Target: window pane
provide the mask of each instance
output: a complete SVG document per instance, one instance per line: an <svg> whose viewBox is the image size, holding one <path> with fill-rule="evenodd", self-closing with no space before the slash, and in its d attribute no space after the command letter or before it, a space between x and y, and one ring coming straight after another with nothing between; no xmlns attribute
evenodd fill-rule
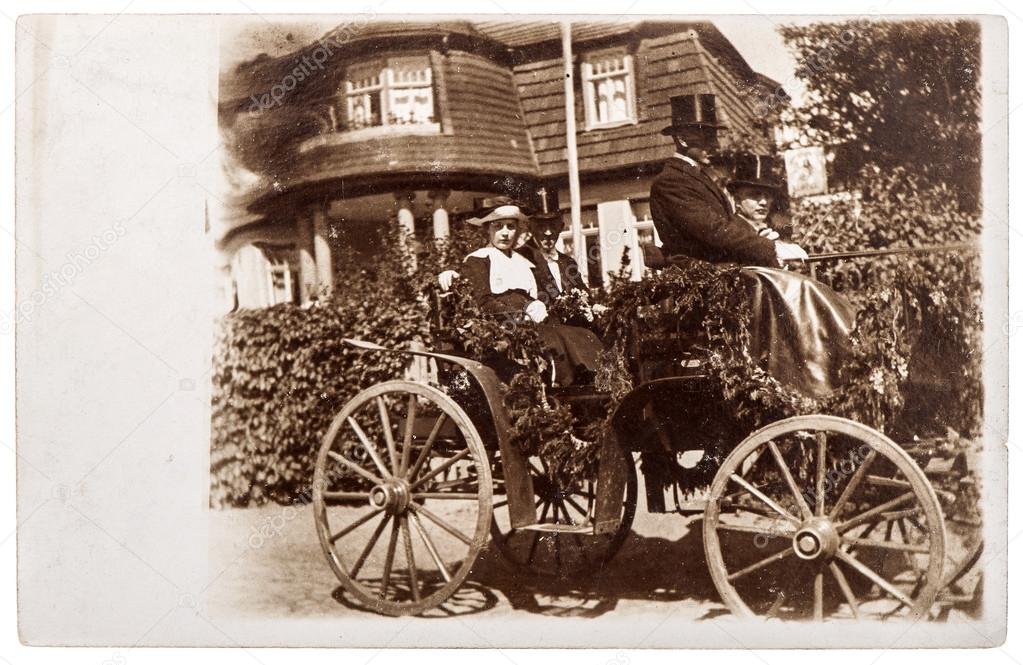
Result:
<svg viewBox="0 0 1023 665"><path fill-rule="evenodd" d="M601 269L599 235L595 233L585 234L583 238L586 255L585 259L589 270L588 282L590 286L601 286L603 277ZM561 248L559 250L575 258L574 249L570 231L566 231L561 234L560 239Z"/></svg>
<svg viewBox="0 0 1023 665"><path fill-rule="evenodd" d="M655 239L653 226L649 228L637 228L638 241L640 245L649 244L651 245L655 244Z"/></svg>
<svg viewBox="0 0 1023 665"><path fill-rule="evenodd" d="M380 87L382 82L381 79L381 72L384 66L380 60L372 63L365 63L349 67L346 72L347 76L348 92L357 92Z"/></svg>
<svg viewBox="0 0 1023 665"><path fill-rule="evenodd" d="M608 122L609 118L609 103L610 99L609 90L609 84L608 80L604 79L597 84L597 112L596 116L599 123Z"/></svg>
<svg viewBox="0 0 1023 665"><path fill-rule="evenodd" d="M631 200L631 205L634 215L639 222L652 222L652 219L650 215L650 209L649 200L645 199L640 200Z"/></svg>
<svg viewBox="0 0 1023 665"><path fill-rule="evenodd" d="M565 229L561 235L562 242L565 248L563 251L571 255L573 251L571 220L571 213L568 209L562 212L563 228ZM598 225L598 219L596 207L581 207L580 224L582 229L596 228Z"/></svg>
<svg viewBox="0 0 1023 665"><path fill-rule="evenodd" d="M294 288L297 282L293 279L289 264L285 261L280 261L274 260L272 264L267 267L268 273L268 282L270 290L269 297L269 305L294 302L298 299L295 297Z"/></svg>
<svg viewBox="0 0 1023 665"><path fill-rule="evenodd" d="M432 74L428 57L418 56L388 59L354 65L348 68L344 90L347 101L347 130L387 124L421 124L434 122L434 100L432 86ZM384 107L388 110L385 117L383 111Z"/></svg>
<svg viewBox="0 0 1023 665"><path fill-rule="evenodd" d="M608 124L633 120L629 105L629 97L630 89L633 84L628 66L628 56L621 54L603 56L589 61L586 73L586 83L589 87L588 101L590 105L587 110L590 123L594 125Z"/></svg>
<svg viewBox="0 0 1023 665"><path fill-rule="evenodd" d="M601 123L621 121L629 119L627 92L627 76L618 76L601 79L597 84L597 121Z"/></svg>
<svg viewBox="0 0 1023 665"><path fill-rule="evenodd" d="M428 57L414 57L412 58L395 58L390 60L388 64L391 71L391 81L397 85L419 86L431 83L431 72Z"/></svg>
<svg viewBox="0 0 1023 665"><path fill-rule="evenodd" d="M380 92L348 95L348 122L349 128L353 129L381 124L380 107Z"/></svg>
<svg viewBox="0 0 1023 665"><path fill-rule="evenodd" d="M625 76L612 79L614 83L613 92L613 111L615 120L624 120L628 118L628 111L626 87L628 83Z"/></svg>
<svg viewBox="0 0 1023 665"><path fill-rule="evenodd" d="M600 258L600 243L598 234L584 235L584 242L586 249L586 259L588 267L588 276L589 286L595 287L603 285L603 275L602 266Z"/></svg>
<svg viewBox="0 0 1023 665"><path fill-rule="evenodd" d="M418 124L432 122L434 109L432 87L422 88L401 88L389 91L389 123L394 124Z"/></svg>

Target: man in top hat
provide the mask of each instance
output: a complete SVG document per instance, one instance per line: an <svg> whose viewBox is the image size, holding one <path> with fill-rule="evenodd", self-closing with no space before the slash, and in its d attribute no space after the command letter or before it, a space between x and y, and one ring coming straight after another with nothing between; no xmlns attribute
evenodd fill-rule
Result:
<svg viewBox="0 0 1023 665"><path fill-rule="evenodd" d="M517 250L527 258L536 266L535 273L539 293L538 297L548 304L563 292L575 289L586 289L579 267L574 258L558 250L556 244L564 227L564 221L559 211L533 214L529 220L530 239Z"/></svg>
<svg viewBox="0 0 1023 665"><path fill-rule="evenodd" d="M782 186L781 182L772 177L773 160L769 157L751 154L744 154L736 156L733 176L726 186L735 203L735 216L745 222L762 237L772 240L785 239L785 230L773 219L774 205Z"/></svg>
<svg viewBox="0 0 1023 665"><path fill-rule="evenodd" d="M736 218L726 193L710 175L711 157L717 146L717 132L721 127L716 121L715 95L699 94L672 97L672 123L660 132L673 138L677 150L651 185L650 211L663 245L662 250L666 257L683 255L710 262L734 262L743 264L776 267L788 260L807 258L806 252L797 245L780 240L763 237L747 223Z"/></svg>

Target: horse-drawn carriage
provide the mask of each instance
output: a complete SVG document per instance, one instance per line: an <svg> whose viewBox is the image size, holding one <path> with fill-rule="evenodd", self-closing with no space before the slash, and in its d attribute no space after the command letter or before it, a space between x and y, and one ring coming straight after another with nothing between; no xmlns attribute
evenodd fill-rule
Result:
<svg viewBox="0 0 1023 665"><path fill-rule="evenodd" d="M774 422L752 433L709 444L691 435L718 406L707 401L705 360L676 337L635 352L637 386L619 401L589 387L550 388L550 396L588 418L606 418L610 424L599 441L598 469L593 477L558 483L539 458L528 456L511 441L501 381L491 367L458 355L421 350L387 349L366 341L345 340L368 353L401 354L432 369L417 380L394 380L367 387L344 406L325 435L316 462L313 488L316 527L330 566L356 603L388 615L420 614L447 602L463 584L488 542L518 569L541 575L588 574L605 566L627 539L640 498L636 458L643 459L647 508L653 512L702 511L702 544L713 583L728 610L739 616L813 619L934 617L943 606L942 599L980 557L979 543L949 562L945 511L955 499L954 492L936 488L925 469L961 473L961 460L937 459L934 447L899 444L864 424L828 415L799 416ZM705 473L710 485L697 501L669 508L660 489L683 484L686 473ZM668 453L676 480L655 482L652 461ZM657 372L651 373L648 355L656 355Z"/></svg>

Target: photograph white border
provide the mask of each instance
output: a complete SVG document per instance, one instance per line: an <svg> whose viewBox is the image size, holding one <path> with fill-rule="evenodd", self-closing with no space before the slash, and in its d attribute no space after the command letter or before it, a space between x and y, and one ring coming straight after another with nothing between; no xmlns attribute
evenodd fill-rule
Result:
<svg viewBox="0 0 1023 665"><path fill-rule="evenodd" d="M992 87L992 83L998 84L987 77L990 71L989 63L997 61L1003 53L990 53L990 42L985 41L984 66L983 71L985 78L985 99L983 125L985 129L984 165L985 179L984 203L989 210L1005 210L1005 205L997 205L1007 194L1004 190L993 186L1000 178L1004 178L1009 171L1008 166L1004 164L1002 152L1005 142L1001 139L1005 134L1005 112L1009 111L1009 123L1019 120L1012 114L1019 106L1017 86L1010 84L1008 102L992 102L990 95L1005 92ZM1018 520L1013 520L1012 514L998 514L999 502L987 501L985 505L985 523L988 531L987 547L988 554L991 558L992 573L999 572L999 562L1008 562L1004 554L1011 554L1010 546L1014 537L1020 534ZM1010 295L1008 306L1004 301L997 297L994 289L987 288L985 292L985 311L987 323L985 331L985 348L997 349L1013 331L1010 324L1016 317L1008 315L1019 311ZM1018 244L1018 240L1010 230L1010 226L1006 226L1003 233L994 233L993 226L986 226L985 235L985 248L996 248L985 253L985 285L995 284L1009 274L1006 266L994 260L989 260L989 256L997 258L1002 257L998 250L1007 244L1011 248ZM390 644L394 646L398 645L421 646L431 643L437 634L450 632L439 628L434 620L428 628L421 631L410 628L399 633L393 623L388 625L379 636L372 636L372 644L377 645ZM117 14L124 12L123 19L131 19L129 15L139 12L158 12L169 13L190 11L200 7L190 7L190 3L130 3L127 7L120 3L105 3L99 2L90 7L90 11L110 12L112 21L121 21ZM977 2L964 7L962 2L957 9L951 9L952 3L930 3L927 10L932 13L965 13L974 14L988 11L993 14L1005 14L1010 35L1023 26L1023 20L1012 14L1010 8L998 2L989 3ZM268 622L264 624L250 624L235 632L232 625L227 635L205 643L230 645L232 640L239 643L256 644L266 639L271 644L278 643L273 636L280 630L279 622ZM716 3L711 7L704 6L699 9L725 13L749 13L757 10L763 14L794 13L790 7L797 3L756 2L756 7L747 2L727 3ZM1004 404L992 403L996 391L988 390L985 412L987 431L991 434L990 444L1002 439L1011 441L1007 418L1000 418L999 414L1006 413ZM502 639L502 634L513 628L517 634L521 630L529 630L525 625L519 627L516 621L514 627L504 626L487 626L487 621L483 620L473 623L484 642L502 646L509 644ZM695 635L690 635L690 626L684 626L685 637L679 641L677 634L670 637L671 646L679 646L683 643L689 646L707 646L712 643L716 646L727 646L736 636L729 636L719 633L712 639L706 642ZM0 646L0 656L14 663L31 662L40 654L47 652L48 656L59 659L69 652L73 653L78 650L59 651L17 648L17 660L10 658L7 653L16 653L5 646ZM251 3L253 7L248 7L247 3L235 2L233 3L202 3L202 11L220 11L228 13L239 13L254 10L263 13L270 14L270 10L257 3ZM28 3L14 3L14 9L4 8L4 13L12 17L21 12L36 11L78 11L82 7L69 3L47 3L43 6L33 5L26 9L18 5ZM608 637L615 646L628 644L628 640L618 641L613 634L606 632L607 627L590 620L578 620L579 628L583 640L587 639L593 644L593 634L599 630L601 634ZM993 354L985 354L985 371L987 377L1005 375L1006 368L1016 368L1015 358L1010 357L1008 361ZM870 626L870 638L860 646L869 646L876 645L884 647L889 644L898 645L898 631L877 630L876 626ZM59 377L59 358L54 358L47 367L54 373L52 377L44 373L36 373L26 374L24 369L19 365L19 386L23 382L44 382L48 379L56 381ZM430 7L432 12L457 14L461 12L476 13L487 10L471 3L450 3L444 2ZM636 13L651 14L678 11L678 7L666 7L667 3L637 3L625 8L624 13L632 14ZM11 531L19 524L32 520L37 521L42 515L32 515L25 506L20 506L16 519L14 512L5 510L4 518L11 517L0 528L5 534L8 530L4 526L9 526ZM199 91L203 94L208 94L212 86L215 95L216 68L214 56L209 69L204 72L203 80L193 80L193 91ZM986 468L985 481L997 480L1004 468L1003 456L985 454ZM202 459L208 455L208 446L204 447L201 441L195 441L195 449L181 454L194 456L193 461L198 465L202 475L202 483L206 484L206 472L208 465L202 463ZM935 630L936 635L923 637L919 643L938 646L954 641L952 633L947 626L940 626L941 630ZM516 4L515 11L520 12L550 11L555 10L570 11L571 7L559 7L550 2L532 4L541 6L534 7L524 1ZM8 148L7 154L14 156L14 147L12 139L14 132L14 112L8 110L3 116L4 127L10 131L4 132L4 139ZM1012 576L998 575L989 575L985 598L988 603L997 603L999 585L995 581L1007 578L1011 584ZM19 80L16 85L11 81L13 72L8 65L4 69L5 92L15 90L27 96L29 84ZM883 8L882 13L892 13L901 14L914 12L916 8L908 3L899 3L893 1ZM9 547L10 543L4 543L0 548L0 562L9 564L7 570L14 571L15 563L12 554L14 547ZM13 425L14 421L13 412L9 412L11 417L3 418L1 422L9 425L0 436L0 440L6 444L15 440ZM413 3L402 3L397 0L388 0L387 7L381 9L381 14L400 14ZM210 247L199 244L181 249L192 252L193 260L201 259L208 254ZM6 400L4 400L5 416L9 413L6 409L13 406L13 373L8 373L12 380L9 386L6 381L4 387ZM126 656L124 649L111 648L110 657L97 658L98 663L114 658L115 652L134 661L142 652L136 649ZM18 178L18 194L23 197L32 184L32 179L19 171ZM0 238L7 256L13 256L15 241L10 234L3 234ZM186 279L183 286L195 294L204 294L212 290L203 291L196 285L204 281L201 279ZM11 472L7 477L14 478L15 461L19 458L9 453L4 461L4 472ZM316 640L315 636L327 634L319 629L310 627L310 632L293 633L300 643L303 636ZM13 311L14 307L13 294L4 292L1 311ZM35 451L31 446L25 449L21 449L19 438L18 455L22 456L24 464L32 464L30 454ZM22 226L25 211L19 207L17 234L20 238L24 230L31 234L32 228ZM288 4L288 11L305 10L316 12L321 11L322 7L307 7L302 5L311 3ZM0 587L0 596L11 600L14 596L13 574L11 575L11 587ZM556 626L563 635L575 631L576 627L568 625L574 620L565 620L565 625L560 620ZM630 617L616 620L624 624L630 624L635 621L659 620L658 617ZM791 634L806 641L807 635L806 627L792 627ZM115 604L106 608L108 611L113 609L123 613L132 611L131 605ZM771 627L771 637L785 637L789 631L787 627L783 630ZM4 268L10 278L6 283L13 283L13 275L12 262L4 262ZM751 642L745 637L753 634L744 631L739 637L742 641L735 641L738 647ZM187 635L180 641L175 637L172 643L187 644L198 642ZM813 640L826 639L824 632L818 629L814 631ZM18 68L25 66L25 60L19 44ZM132 239L131 242L140 242L147 247L153 238ZM841 13L859 13L848 5L842 6ZM13 37L15 31L13 24L4 26L5 30L11 28L5 33ZM198 580L207 571L201 566L195 569ZM189 610L186 599L178 598L182 610ZM215 54L216 44L213 39L209 44L197 48L211 48ZM68 393L55 391L54 398L68 398ZM326 630L333 630L337 621L324 621L330 626L325 626ZM125 182L119 184L126 192L130 191L131 183ZM116 488L121 500L125 499L123 486ZM522 641L521 634L515 635L515 642L529 644L529 640ZM272 653L260 651L256 660L270 662L264 658L264 653ZM9 360L13 361L13 354L6 355L12 351L5 346L5 355ZM1014 48L1015 40L1010 38L1008 45L1011 54ZM201 352L203 342L198 342L199 346L193 346L191 350ZM201 315L202 306L196 306L194 313L197 317ZM201 630L201 622L196 622L191 626L197 631ZM473 643L471 639L467 638L459 642L446 642L465 644ZM90 169L84 168L80 177L88 177ZM32 481L26 481L27 473L23 472L19 480L23 483ZM249 653L237 654L242 658L256 657ZM32 584L38 583L47 576L41 574ZM1003 650L1003 654L1013 658L1007 647ZM193 372L201 376L201 368L196 366ZM204 440L208 441L208 416ZM14 625L13 616L11 621L5 623L5 628ZM23 589L24 593L32 593L39 589ZM72 620L66 617L62 619L55 617L55 622ZM1018 146L1013 146L1013 156L1018 155ZM666 642L647 646L670 646ZM19 106L17 114L19 119L24 118ZM101 451L106 448L97 444L96 450ZM988 607L997 614L999 607ZM19 121L19 131L25 131L23 125ZM12 58L3 64L9 65L14 62ZM183 477L188 477L190 482L195 480L186 473ZM356 658L369 654L361 651ZM4 199L13 202L13 195ZM136 315L145 313L142 311L131 312ZM4 341L9 343L10 336L5 336ZM97 195L102 195L102 191L97 187ZM160 640L156 643L167 644L171 643ZM1 101L0 106L6 105L8 101ZM13 211L7 219L14 219ZM217 635L206 628L206 633ZM283 652L281 657L288 657L287 652ZM209 341L207 335L206 347L208 351ZM79 341L88 344L88 338ZM19 352L23 349L19 339ZM868 6L862 11L868 11L872 8ZM192 43L192 49L196 48L198 44ZM13 95L2 99L9 101ZM42 573L58 571L41 570ZM220 652L213 657L223 657ZM168 58L168 62L175 62L175 59ZM198 340L202 334L198 334L194 339ZM14 367L11 361L6 367ZM181 529L187 529L189 525L183 525ZM618 651L613 651L608 653L617 655ZM191 634L195 636L203 633L196 632ZM1010 483L1008 487L1011 494L1012 487ZM593 654L593 658L599 658L598 654ZM613 13L607 17L616 18ZM1014 72L1010 69L1010 74L1017 76ZM57 500L61 498L58 489ZM196 536L199 541L205 537ZM215 133L215 125L210 129ZM1018 196L1018 192L1014 192L1012 196ZM1000 566L1004 571L1008 566ZM81 332L86 333L87 329L83 328ZM1000 504L1004 511L1005 503ZM501 6L495 3L495 9ZM797 12L802 8L797 8L793 11ZM175 20L169 16L166 20ZM198 431L193 427L189 431ZM5 585L9 582L5 576ZM769 662L771 656L765 656ZM190 365L189 374L193 371ZM987 445L985 450L992 449ZM497 14L490 18L498 18ZM192 362L190 354L188 362ZM30 365L30 369L38 369ZM110 497L108 493L102 497ZM415 10L422 9L419 5ZM201 42L197 35L196 41ZM5 188L10 183L5 182ZM87 446L91 444L78 443ZM74 451L68 451L68 456ZM152 489L143 487L146 491ZM24 422L18 426L25 426ZM13 593L6 593L9 589ZM983 636L986 640L990 636ZM253 641L249 641L250 635ZM85 652L93 654L97 652Z"/></svg>

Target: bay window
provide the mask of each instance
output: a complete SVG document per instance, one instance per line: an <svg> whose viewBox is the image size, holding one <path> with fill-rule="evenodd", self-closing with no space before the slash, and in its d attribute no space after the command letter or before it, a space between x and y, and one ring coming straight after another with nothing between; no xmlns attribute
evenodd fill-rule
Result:
<svg viewBox="0 0 1023 665"><path fill-rule="evenodd" d="M429 58L425 56L397 57L356 64L347 69L343 92L346 102L346 129L353 130L381 126L412 126L426 129L439 128L436 119L432 74Z"/></svg>

